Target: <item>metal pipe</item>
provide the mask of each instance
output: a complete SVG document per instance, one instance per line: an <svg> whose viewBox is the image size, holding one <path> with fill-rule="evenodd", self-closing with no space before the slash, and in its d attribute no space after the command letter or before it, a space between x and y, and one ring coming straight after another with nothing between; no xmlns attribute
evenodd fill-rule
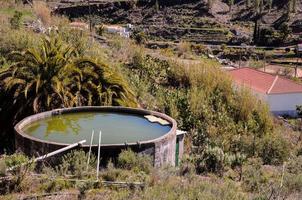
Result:
<svg viewBox="0 0 302 200"><path fill-rule="evenodd" d="M99 172L100 158L100 153L101 139L101 134L102 134L100 130L99 135L98 150L97 166L97 181L99 178Z"/></svg>
<svg viewBox="0 0 302 200"><path fill-rule="evenodd" d="M12 168L7 169L7 171L10 171L18 167L20 167L29 163L32 163L43 160L50 157L63 152L78 146L81 145L87 141L85 140L83 140L78 142L67 146L57 150L44 155L31 160L29 162L19 165L11 167Z"/></svg>
<svg viewBox="0 0 302 200"><path fill-rule="evenodd" d="M88 171L90 159L91 152L91 148L94 136L94 129L92 132L90 144L89 149L88 158L87 162L86 171Z"/></svg>

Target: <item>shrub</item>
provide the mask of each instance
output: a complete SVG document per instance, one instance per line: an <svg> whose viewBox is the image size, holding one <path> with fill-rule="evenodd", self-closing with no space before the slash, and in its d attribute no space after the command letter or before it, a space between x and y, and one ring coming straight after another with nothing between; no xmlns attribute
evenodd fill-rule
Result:
<svg viewBox="0 0 302 200"><path fill-rule="evenodd" d="M111 160L110 160L107 165L106 171L105 169L101 174L101 176L104 180L109 181L116 181L118 177L121 172L121 170L120 169L116 169L114 166L114 165Z"/></svg>
<svg viewBox="0 0 302 200"><path fill-rule="evenodd" d="M302 192L302 156L297 156L299 157L294 157L290 159L286 166L284 176L284 184L285 190L288 194L292 194L296 192Z"/></svg>
<svg viewBox="0 0 302 200"><path fill-rule="evenodd" d="M183 176L187 175L190 176L196 173L196 169L194 161L188 157L187 157L183 158L183 159L180 164L179 171L180 175Z"/></svg>
<svg viewBox="0 0 302 200"><path fill-rule="evenodd" d="M227 160L229 161L227 161L230 165L232 168L240 166L238 167L241 167L243 165L246 160L246 155L238 152L234 154L231 154L227 155Z"/></svg>
<svg viewBox="0 0 302 200"><path fill-rule="evenodd" d="M30 163L30 161L28 157L21 153L15 153L15 154L5 157L5 166L6 164L7 168L16 167L12 172L20 172L21 168L22 168L21 166L25 164ZM35 168L32 165L31 169Z"/></svg>
<svg viewBox="0 0 302 200"><path fill-rule="evenodd" d="M6 164L3 158L1 161L0 159L0 177L3 176L7 175L6 174L6 168L7 170Z"/></svg>
<svg viewBox="0 0 302 200"><path fill-rule="evenodd" d="M198 54L206 54L210 52L208 48L206 48L208 47L201 44L195 44L193 45L192 46L192 51L193 49L195 53Z"/></svg>
<svg viewBox="0 0 302 200"><path fill-rule="evenodd" d="M240 200L247 199L247 196L241 192L239 188L232 182L215 182L215 180L206 180L199 177L182 178L178 177L171 177L164 179L152 187L149 187L137 194L139 198L137 199L145 199L149 200L156 199L210 199L208 200L221 199L227 200L236 199Z"/></svg>
<svg viewBox="0 0 302 200"><path fill-rule="evenodd" d="M105 30L104 29L104 25L101 25L95 28L97 29L96 32L97 34L101 36L103 35Z"/></svg>
<svg viewBox="0 0 302 200"><path fill-rule="evenodd" d="M266 164L276 164L274 165L282 164L289 156L290 148L289 143L278 133L274 133L276 134L268 134L262 138L258 141L257 150L258 148L258 154L262 159L265 165Z"/></svg>
<svg viewBox="0 0 302 200"><path fill-rule="evenodd" d="M61 191L61 190L70 188L71 186L70 182L65 180L59 179L48 179L48 180L42 183L40 187L40 190L47 192L47 193Z"/></svg>
<svg viewBox="0 0 302 200"><path fill-rule="evenodd" d="M8 168L14 168L9 171L14 175L12 182L13 187L15 191L21 191L24 187L23 183L28 175L28 173L32 171L35 167L35 163L31 162L28 157L21 153L15 153L15 154L8 156L5 157L5 164L7 167Z"/></svg>
<svg viewBox="0 0 302 200"><path fill-rule="evenodd" d="M121 152L118 158L118 166L123 169L138 171L143 171L147 173L150 173L152 166L151 158L149 156L135 153L129 149Z"/></svg>
<svg viewBox="0 0 302 200"><path fill-rule="evenodd" d="M10 55L11 52L16 51L22 51L26 49L26 48L30 48L38 45L40 41L39 38L41 37L37 34L34 34L34 33L28 30L21 29L19 30L3 29L1 30L0 31L0 55L7 59Z"/></svg>
<svg viewBox="0 0 302 200"><path fill-rule="evenodd" d="M57 168L57 172L58 171L60 175L73 175L76 177L81 178L90 173L86 170L87 164L88 154L87 154L82 150L74 150L69 153L63 156L61 163ZM95 166L95 162L96 160L95 156L92 154L90 158L90 166ZM88 170L91 170L91 168L88 168Z"/></svg>
<svg viewBox="0 0 302 200"><path fill-rule="evenodd" d="M19 29L21 25L21 23L22 13L18 11L15 11L14 15L10 20L11 28L14 29Z"/></svg>
<svg viewBox="0 0 302 200"><path fill-rule="evenodd" d="M147 41L147 35L142 31L134 31L133 36L132 36L134 40L135 40L137 44L145 44Z"/></svg>
<svg viewBox="0 0 302 200"><path fill-rule="evenodd" d="M213 172L222 175L223 172L226 165L226 156L222 149L218 147L210 147L208 146L201 154L201 156L198 156L197 161L197 172L201 173L206 172Z"/></svg>
<svg viewBox="0 0 302 200"><path fill-rule="evenodd" d="M144 171L132 170L123 169L119 168L115 168L112 162L110 160L108 164L107 163L107 168L102 171L100 175L101 175L102 179L106 180L107 181L118 181L135 182L140 181L145 182L148 177Z"/></svg>
<svg viewBox="0 0 302 200"><path fill-rule="evenodd" d="M284 186L285 186L289 193L300 192L302 191L302 175L301 173L296 175L289 174L285 176Z"/></svg>
<svg viewBox="0 0 302 200"><path fill-rule="evenodd" d="M290 160L287 165L287 172L294 174L302 174L302 155L300 156L298 156L291 159Z"/></svg>
<svg viewBox="0 0 302 200"><path fill-rule="evenodd" d="M252 159L249 159L247 163L243 168L243 178L242 176L243 182L243 186L247 191L258 192L262 189L263 186L267 184L268 181L264 174L263 170L262 169L262 162L260 159L256 158Z"/></svg>
<svg viewBox="0 0 302 200"><path fill-rule="evenodd" d="M51 21L51 11L48 7L46 3L41 1L35 1L33 7L35 12L37 16L42 22L45 25L50 25Z"/></svg>
<svg viewBox="0 0 302 200"><path fill-rule="evenodd" d="M82 56L86 55L90 48L88 48L92 45L90 39L89 41L88 33L75 29L67 29L63 31L60 31L59 33L59 37L65 42L73 47L80 56Z"/></svg>
<svg viewBox="0 0 302 200"><path fill-rule="evenodd" d="M178 56L181 57L187 58L188 56L192 54L192 47L190 43L189 42L185 42L183 41L179 43L177 47Z"/></svg>

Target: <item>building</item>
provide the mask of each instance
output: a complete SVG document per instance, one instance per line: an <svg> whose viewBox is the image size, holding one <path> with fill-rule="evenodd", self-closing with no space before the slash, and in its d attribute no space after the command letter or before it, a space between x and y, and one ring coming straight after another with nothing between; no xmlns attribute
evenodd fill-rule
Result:
<svg viewBox="0 0 302 200"><path fill-rule="evenodd" d="M132 28L133 28L133 25L129 24L125 25L127 26L113 25L102 25L103 30L109 33L113 34L117 34L123 37L128 38L130 37Z"/></svg>
<svg viewBox="0 0 302 200"><path fill-rule="evenodd" d="M268 103L271 112L276 115L288 115L295 116L297 115L296 110L296 105L302 105L302 85L295 82L289 79L276 75L274 75L260 71L250 68L241 68L233 70L228 71L235 84L240 87L245 87L251 89L252 93L259 97L261 99Z"/></svg>

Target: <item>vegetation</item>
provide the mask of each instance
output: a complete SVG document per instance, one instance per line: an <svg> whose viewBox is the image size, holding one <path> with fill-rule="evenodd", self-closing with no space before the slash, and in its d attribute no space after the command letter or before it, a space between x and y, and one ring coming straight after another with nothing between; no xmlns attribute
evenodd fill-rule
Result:
<svg viewBox="0 0 302 200"><path fill-rule="evenodd" d="M36 113L45 110L49 110L58 107L69 107L83 105L135 105L131 92L122 79L118 75L113 73L109 66L103 63L87 58L83 58L77 57L77 53L69 46L64 46L60 40L52 36L49 38L44 38L43 43L38 49L29 49L23 52L13 52L10 57L12 64L7 70L3 71L0 77L6 90L7 94L14 98L14 104L18 104L19 109L16 114L24 115L24 109L29 109Z"/></svg>
<svg viewBox="0 0 302 200"><path fill-rule="evenodd" d="M33 165L28 157L18 153L0 156L0 176L6 177L0 180L0 194L13 199L23 195L36 194L65 191L66 192L79 191L74 195L82 199L197 199L201 197L205 199L278 199L295 198L297 194L301 194L302 183L301 158L302 153L301 128L297 120L294 129L285 127L284 122L273 118L265 104L257 99L245 88L234 90L230 77L220 69L220 65L216 60L207 58L208 51L206 47L183 41L175 48L167 49L165 54L160 51L146 50L143 45L147 41L143 32L137 32L132 41L101 33L107 38L106 45L93 41L88 32L69 29L65 19L56 18L40 10L47 9L42 6L34 11L45 27L56 24L62 24L57 32L35 33L20 25L16 30L9 22L0 29L0 64L0 114L1 142L9 148L6 138L12 137L12 126L21 119L31 114L56 108L86 105L108 105L137 106L166 113L177 120L179 129L187 130L185 145L186 155L177 168L167 166L157 169L152 166L152 158L127 150L123 151L116 160L108 162L101 170L98 182L95 176L95 156L92 155L90 164L87 169L87 154L83 151L73 151L63 156L56 168L44 162ZM142 183L139 187L129 184L121 188L116 186L105 187L105 181L111 181L131 183L136 182ZM224 46L224 53L241 53L250 54L250 52L236 52ZM10 171L6 169L16 166L15 170Z"/></svg>

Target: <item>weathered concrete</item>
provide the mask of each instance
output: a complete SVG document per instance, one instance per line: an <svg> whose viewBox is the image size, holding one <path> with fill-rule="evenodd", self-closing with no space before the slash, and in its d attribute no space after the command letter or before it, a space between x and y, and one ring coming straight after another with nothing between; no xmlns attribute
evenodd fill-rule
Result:
<svg viewBox="0 0 302 200"><path fill-rule="evenodd" d="M146 115L152 115L163 119L167 121L171 124L171 128L169 132L162 136L153 140L143 141L137 143L121 144L105 144L101 146L101 156L104 165L110 158L114 161L122 150L129 148L138 153L150 155L153 160L154 166L158 167L165 165L175 165L176 134L177 125L175 120L168 116L162 113L140 109L121 107L100 107L90 106L88 107L82 107L59 109L30 116L24 119L15 126L16 139L16 149L21 151L30 156L35 156L42 155L66 146L70 144L59 143L41 140L25 133L23 129L25 126L35 121L57 115L62 115L67 113L80 112L113 112ZM89 145L81 145L83 150L88 151ZM92 151L97 152L97 145L92 145ZM55 160L61 156L56 156ZM183 150L179 151L183 153Z"/></svg>

